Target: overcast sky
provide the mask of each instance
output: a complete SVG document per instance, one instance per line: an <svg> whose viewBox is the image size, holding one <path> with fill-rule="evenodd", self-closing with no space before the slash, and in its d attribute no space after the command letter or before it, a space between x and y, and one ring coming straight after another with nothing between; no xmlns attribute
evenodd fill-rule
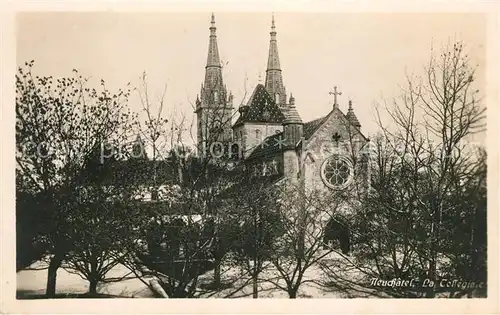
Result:
<svg viewBox="0 0 500 315"><path fill-rule="evenodd" d="M377 131L373 109L375 103L398 94L398 85L404 83L405 71L418 73L429 59L431 45L437 48L460 39L466 44L473 63L478 64L478 87L484 91L486 60L486 20L484 15L460 13L393 13L276 13L275 17L279 52L284 82L288 93L293 93L299 113L306 122L330 112L332 100L328 93L336 84L343 94L339 98L340 108L346 112L348 99L352 99L354 108L364 132L369 136ZM136 86L143 71L148 73L150 89L159 96L164 84L169 84L165 103L192 117L191 103L195 100L204 77L204 67L206 62L210 21L210 13L20 13L17 22L17 56L19 64L35 59L35 72L40 75L69 76L74 67L85 76L105 80L111 88L124 87L128 81ZM215 12L220 57L228 63L223 70L225 83L235 96L235 104L239 104L244 94L245 80L247 76L247 98L259 80L259 75L265 76L270 35L271 13L243 13ZM135 96L131 106L139 110L141 105Z"/></svg>

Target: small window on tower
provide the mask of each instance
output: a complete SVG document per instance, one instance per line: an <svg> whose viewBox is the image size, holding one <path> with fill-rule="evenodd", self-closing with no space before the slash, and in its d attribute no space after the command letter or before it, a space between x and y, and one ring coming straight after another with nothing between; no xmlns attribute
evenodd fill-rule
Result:
<svg viewBox="0 0 500 315"><path fill-rule="evenodd" d="M280 95L281 94L277 93L275 95L275 103L278 104L280 103Z"/></svg>
<svg viewBox="0 0 500 315"><path fill-rule="evenodd" d="M218 93L219 92L215 91L213 92L214 98L214 102L217 103L219 102Z"/></svg>

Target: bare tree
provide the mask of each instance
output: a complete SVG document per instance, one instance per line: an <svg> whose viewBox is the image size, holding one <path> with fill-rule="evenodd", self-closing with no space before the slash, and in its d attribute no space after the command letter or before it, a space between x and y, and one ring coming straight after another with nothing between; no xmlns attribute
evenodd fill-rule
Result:
<svg viewBox="0 0 500 315"><path fill-rule="evenodd" d="M248 170L242 174L245 179L245 183L239 183L228 194L233 202L235 214L238 218L238 229L236 232L236 241L234 252L238 265L242 267L243 272L242 276L250 276L252 283L252 294L253 298L258 298L260 275L271 266L270 259L272 257L273 243L281 234L280 218L278 210L277 200L279 199L278 189L274 187L275 178L264 176L258 176Z"/></svg>
<svg viewBox="0 0 500 315"><path fill-rule="evenodd" d="M131 273L117 277L109 277L108 272L120 263L122 257L127 254L127 243L133 242L138 235L134 228L138 225L136 221L143 215L127 200L120 200L121 193L115 189L118 185L104 187L88 186L80 188L85 196L78 208L78 212L71 216L68 221L75 227L69 234L72 249L67 253L67 257L62 266L67 271L78 275L89 282L89 293L93 295L97 294L97 285L104 282L117 282L125 279Z"/></svg>
<svg viewBox="0 0 500 315"><path fill-rule="evenodd" d="M234 101L232 93L216 96L221 91L216 91L221 78L217 77L212 86L205 86L205 98L208 98L209 110L205 118L205 123L198 125L198 131L203 136L200 144L191 133L191 138L197 145L197 160L201 166L202 172L190 178L191 186L190 190L195 189L207 213L214 217L217 222L223 222L226 212L218 213L221 201L226 199L225 192L228 188L240 181L241 177L235 176L236 166L242 162L237 160L241 157L241 148L233 143L232 134L227 134L238 111L233 108ZM226 250L221 244L221 232L216 223L214 231L214 240L212 250L215 263L214 278L214 287L221 287L221 268ZM190 103L195 112L201 104L201 100L197 99L195 104ZM245 101L247 90L245 77L244 84L244 94L241 103ZM221 62L223 69L229 62Z"/></svg>
<svg viewBox="0 0 500 315"><path fill-rule="evenodd" d="M382 132L374 143L371 193L364 199L357 212L358 242L361 248L356 261L351 261L348 265L362 272L366 286L374 285L371 280L397 280L420 279L420 283L411 286L376 288L388 294L398 296L420 296L433 297L443 289L442 280L457 274L457 269L452 270L457 264L460 256L468 256L476 250L484 251L485 244L470 243L455 238L459 235L469 235L469 240L476 239L477 233L459 233L457 222L464 222L471 229L484 228L485 210L485 193L480 194L467 203L462 197L465 191L477 191L477 187L485 187L485 182L476 180L485 176L485 161L469 143L471 135L484 131L484 108L474 86L475 73L461 43L456 43L438 56L433 52L423 78L407 77L407 83L400 97L384 108L389 117L389 123L384 122L379 114L378 121ZM330 274L338 281L347 280L331 269ZM457 288L445 288L452 297L456 295ZM479 256L475 254L473 270L477 270ZM468 279L474 281L486 281L484 277Z"/></svg>
<svg viewBox="0 0 500 315"><path fill-rule="evenodd" d="M137 255L129 257L124 263L141 279L152 275L157 278L169 297L191 297L204 294L200 288L199 277L208 271L215 268L215 284L205 288L221 289L221 263L230 246L231 239L222 239L218 236L230 233L231 226L230 203L224 195L224 191L231 187L237 176L235 176L236 169L231 169L235 161L225 151L227 143L223 142L219 152L207 152L195 156L184 142L184 134L187 130L185 116L181 115L180 119L169 115L169 120L159 118L164 107L164 92L158 100L159 110L153 114L155 110L151 98L147 92L147 81L143 74L140 93L144 111L147 117L142 129L146 143L153 147L153 158L146 157L141 162L145 164L154 164L150 167L143 168L143 179L150 178L153 172L153 180L147 181L155 194L152 201L144 204L149 217L140 227L143 231L142 239L148 244L136 249ZM222 140L223 131L219 120L210 117L205 127L210 129L206 143L211 144ZM163 145L158 140L163 140L170 145L167 155L155 154L157 147ZM224 107L221 111L215 111L214 116L228 117L223 112Z"/></svg>
<svg viewBox="0 0 500 315"><path fill-rule="evenodd" d="M51 254L47 282L47 296L51 297L55 295L57 269L65 259L71 245L67 238L68 230L73 228L67 219L72 214L71 199L67 198L77 185L75 179L80 175L85 161L100 140L104 139L119 147L127 136L131 126L131 113L125 108L129 94L128 90L111 93L101 79L100 91L88 86L88 82L74 69L74 76L67 78L39 77L32 74L33 61L25 64L25 68L19 67L16 77L16 158L18 173L27 188L39 196L40 211L44 211L43 229L44 239L48 242Z"/></svg>
<svg viewBox="0 0 500 315"><path fill-rule="evenodd" d="M140 182L136 182L137 177L132 170L125 169L125 162L133 152L124 147L119 155L115 148L102 144L104 148L98 147L86 162L81 175L76 179L77 185L76 189L71 192L72 205L75 210L69 216L67 220L74 228L68 231L67 237L71 247L62 266L67 271L78 275L89 282L89 291L90 295L97 295L97 285L104 282L116 282L125 279L129 274L118 277L109 277L108 272L120 263L122 257L128 256L129 244L135 243L139 236L137 228L141 220L145 217L137 203L132 197L139 189ZM106 157L104 162L102 156Z"/></svg>
<svg viewBox="0 0 500 315"><path fill-rule="evenodd" d="M321 262L324 258L333 253L343 256L349 251L349 239L340 234L335 237L340 243L340 248L330 245L325 238L325 228L329 221L333 221L338 231L342 230L343 215L343 201L346 196L343 191L331 194L318 190L307 190L299 185L290 184L279 187L281 196L279 208L279 220L283 233L272 245L272 254L270 260L277 272L277 277L269 277L264 280L271 283L276 287L287 292L290 298L296 298L301 285L308 283L318 283L318 279L307 277L306 272Z"/></svg>

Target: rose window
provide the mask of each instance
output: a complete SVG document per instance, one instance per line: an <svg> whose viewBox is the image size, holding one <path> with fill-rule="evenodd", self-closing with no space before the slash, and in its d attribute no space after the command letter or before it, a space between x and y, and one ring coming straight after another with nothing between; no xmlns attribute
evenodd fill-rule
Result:
<svg viewBox="0 0 500 315"><path fill-rule="evenodd" d="M321 176L326 186L330 188L337 189L341 189L347 187L350 183L352 179L353 175L353 169L349 160L343 157L337 156L339 155L335 155L325 160L321 168Z"/></svg>

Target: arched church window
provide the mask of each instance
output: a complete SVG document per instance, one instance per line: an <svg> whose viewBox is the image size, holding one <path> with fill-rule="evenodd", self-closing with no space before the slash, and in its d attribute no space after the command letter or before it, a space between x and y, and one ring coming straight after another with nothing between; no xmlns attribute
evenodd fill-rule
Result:
<svg viewBox="0 0 500 315"><path fill-rule="evenodd" d="M258 128L255 132L256 134L256 138L259 143L262 141L262 135L260 130Z"/></svg>
<svg viewBox="0 0 500 315"><path fill-rule="evenodd" d="M324 161L321 167L321 172L320 174L323 181L326 186L332 189L344 189L352 182L354 171L352 164L348 158L335 154Z"/></svg>
<svg viewBox="0 0 500 315"><path fill-rule="evenodd" d="M214 102L215 103L217 104L219 101L218 93L219 92L215 91L213 92Z"/></svg>
<svg viewBox="0 0 500 315"><path fill-rule="evenodd" d="M281 94L277 93L275 95L275 103L278 104L280 103L280 95Z"/></svg>

